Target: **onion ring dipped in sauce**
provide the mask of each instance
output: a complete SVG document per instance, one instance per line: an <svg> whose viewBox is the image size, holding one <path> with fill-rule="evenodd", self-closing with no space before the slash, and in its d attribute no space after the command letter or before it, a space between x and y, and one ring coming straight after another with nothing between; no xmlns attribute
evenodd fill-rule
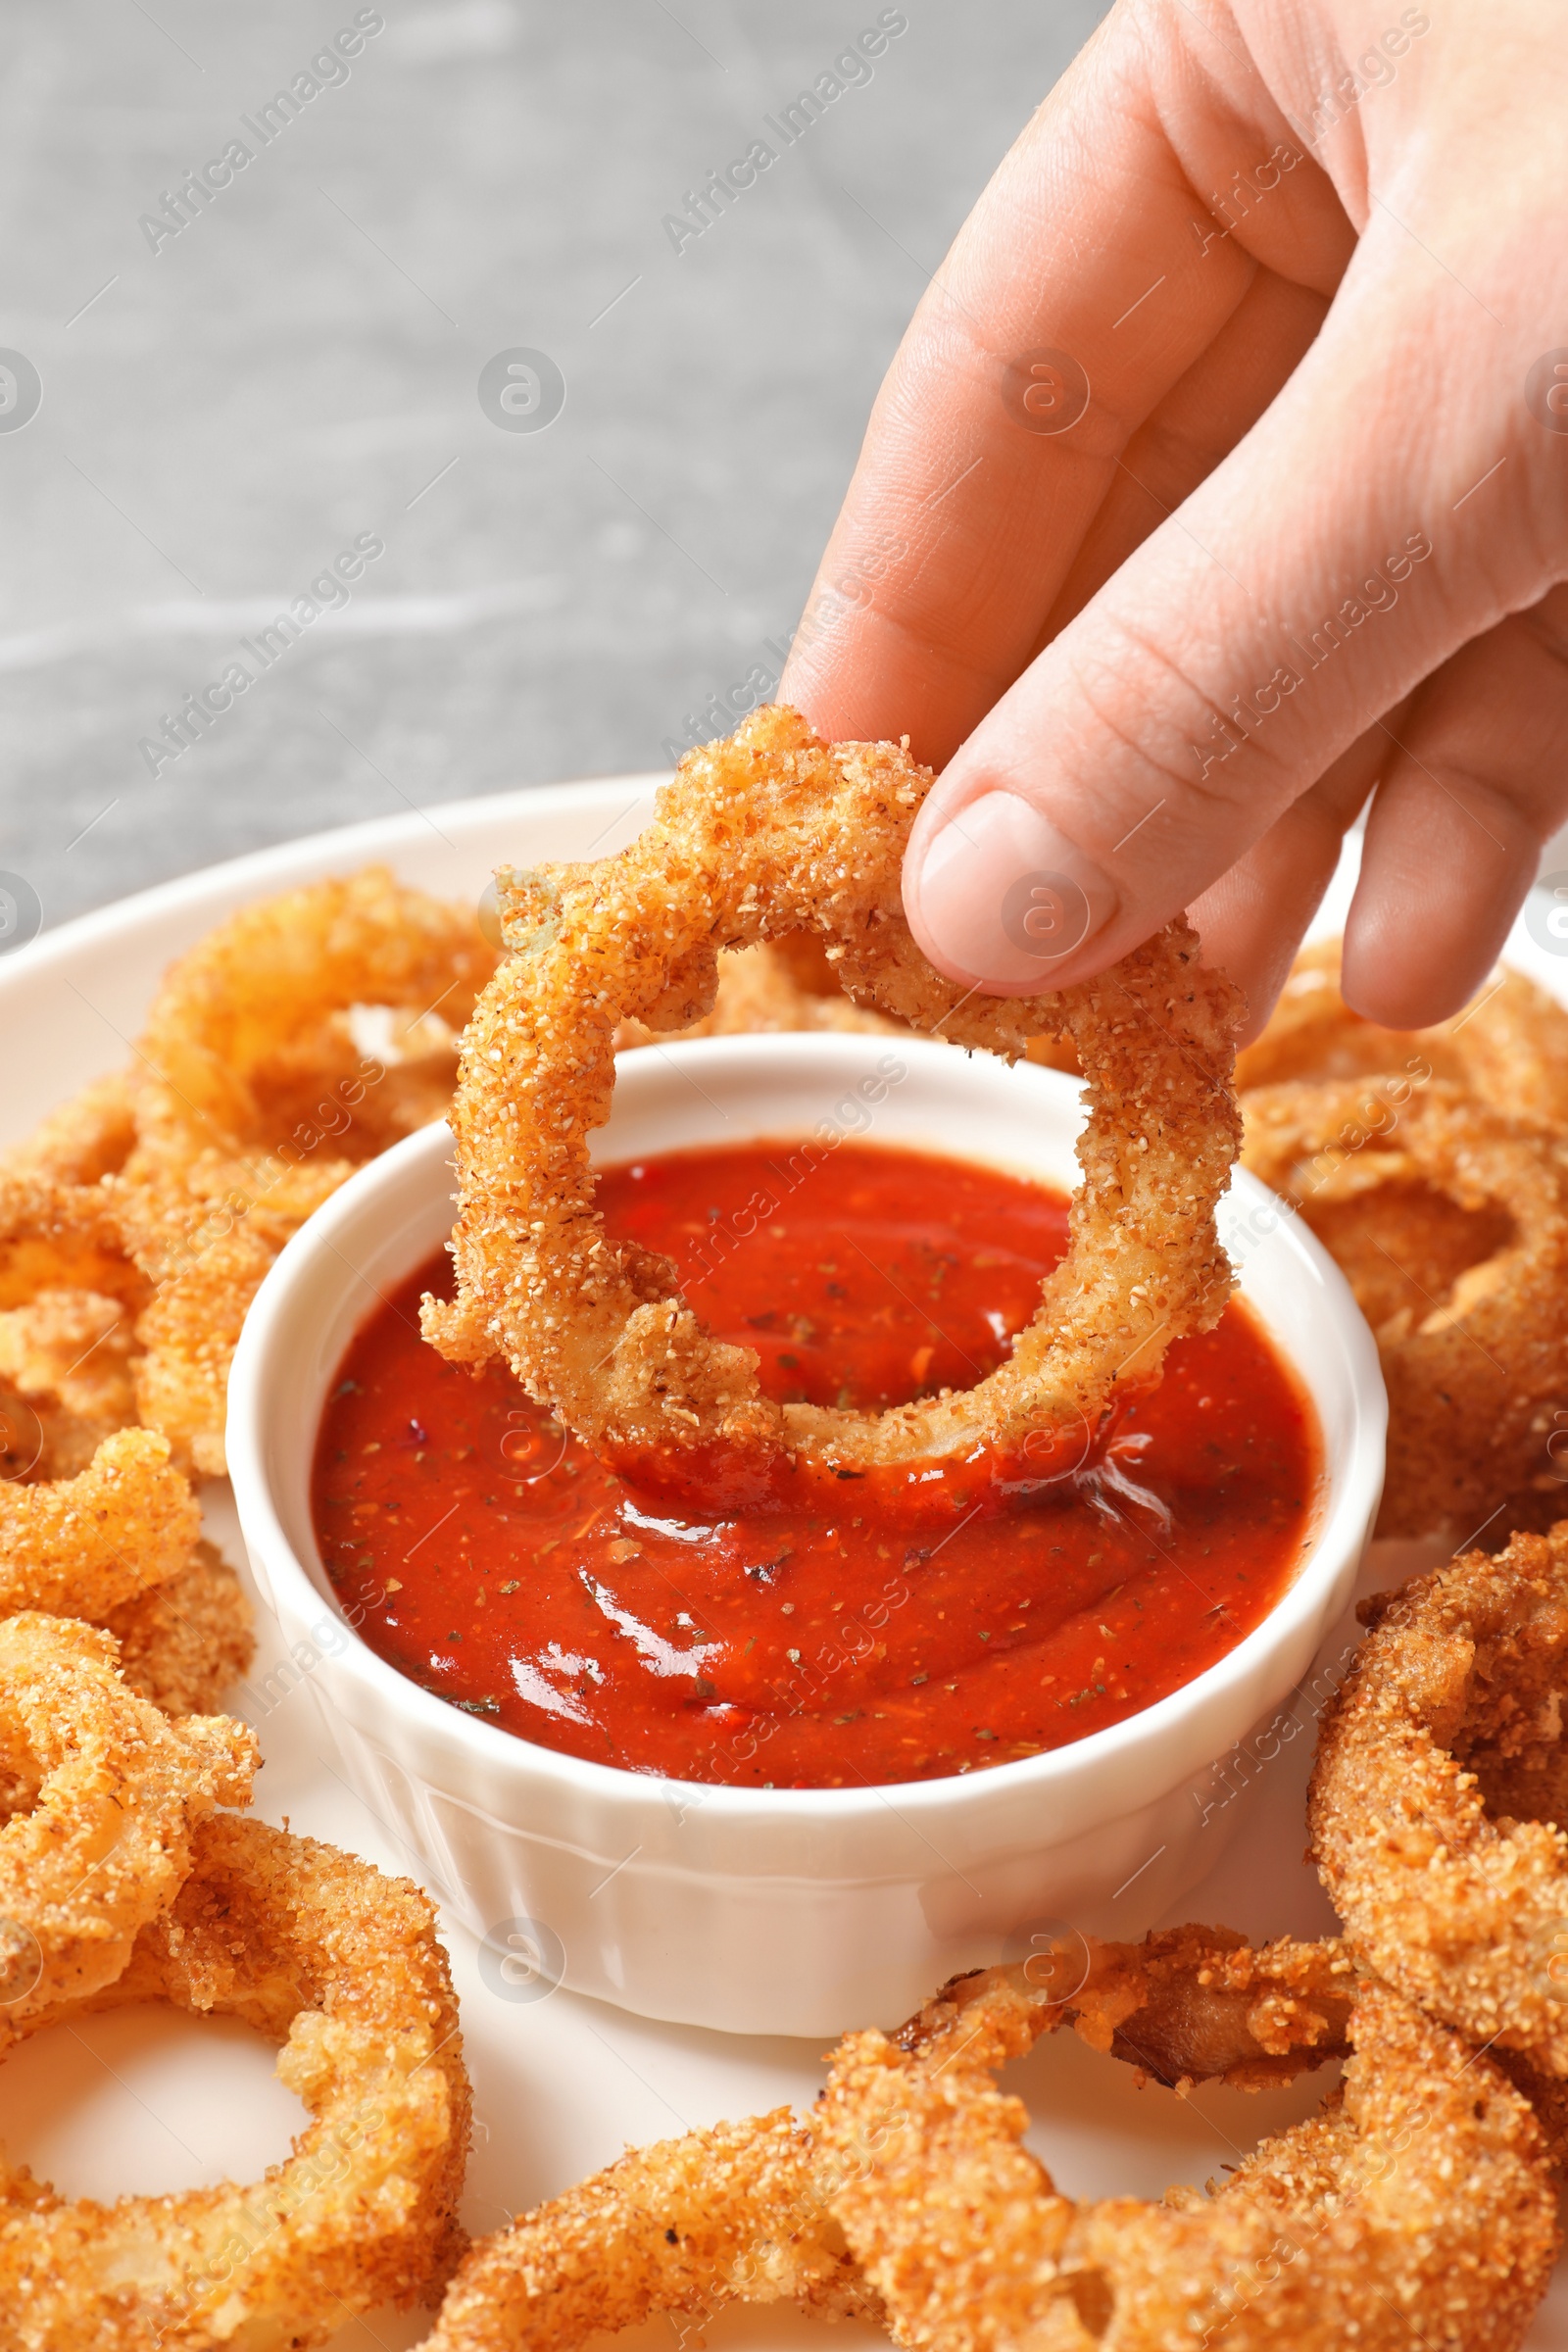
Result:
<svg viewBox="0 0 1568 2352"><path fill-rule="evenodd" d="M1342 1265L1376 1337L1390 1402L1388 1469L1377 1533L1388 1538L1489 1530L1499 1544L1512 1528L1547 1526L1562 1508L1563 1483L1554 1456L1562 1384L1562 1336L1568 1305L1568 1161L1555 1135L1490 1108L1446 1080L1389 1090L1357 1081L1275 1086L1247 1096L1244 1164L1296 1206Z"/></svg>
<svg viewBox="0 0 1568 2352"><path fill-rule="evenodd" d="M65 2200L22 2170L0 2165L0 2301L24 2352L148 2352L268 2346L306 2352L335 2336L348 2320L391 2300L405 2306L439 2292L465 2241L455 2216L470 2131L470 2102L448 1966L428 1900L411 1882L386 1878L354 1856L256 1822L227 1817L208 1821L195 1840L194 1866L168 1915L143 1929L123 1976L90 2001L47 2010L32 2025L68 2023L83 2009L164 2000L190 2012L236 2017L281 2047L277 2072L311 2117L289 2156L251 2185L226 2184L105 2203Z"/></svg>
<svg viewBox="0 0 1568 2352"><path fill-rule="evenodd" d="M1240 1132L1231 1082L1238 996L1222 975L1200 965L1196 935L1177 922L1101 977L1051 998L960 1001L917 951L901 911L900 857L932 776L893 744L826 746L787 708L757 711L730 741L687 755L647 831L618 858L502 879L509 958L480 1000L465 1039L453 1120L460 1181L456 1301L426 1307L425 1332L451 1360L478 1366L497 1355L594 1450L638 1483L727 1504L762 1502L794 1478L882 1470L906 1484L917 1464L969 1465L977 1488L1033 1444L1076 1463L1118 1400L1154 1381L1168 1342L1216 1323L1233 1283L1213 1224ZM847 992L890 1015L1017 1059L1042 1029L1066 1033L1082 1060L1090 1101L1067 1253L1006 1361L974 1388L873 1414L823 1405L780 1405L760 1393L755 1351L713 1340L687 1304L668 1259L610 1243L595 1203L587 1137L610 1116L615 1028L630 1018L663 1031L701 1018L714 1000L717 954L805 926L823 936Z"/></svg>
<svg viewBox="0 0 1568 2352"><path fill-rule="evenodd" d="M597 1459L497 1363L476 1380L417 1337L418 1294L448 1287L452 1260L438 1252L373 1308L342 1357L319 1425L311 1501L320 1556L362 1640L428 1692L545 1746L636 1771L753 1787L848 1787L977 1772L1081 1739L1136 1714L1209 1668L1259 1623L1296 1575L1313 1541L1321 1455L1313 1405L1240 1299L1211 1332L1175 1343L1156 1390L1128 1401L1112 1435L1058 1476L1004 1494L991 1510L952 1494L940 1475L916 1490L924 1517L897 1531L878 1507L877 1479L849 1478L717 1520L646 1495ZM846 1136L830 1152L784 1141L695 1148L599 1169L596 1199L613 1240L677 1258L693 1304L718 1339L755 1347L768 1396L874 1410L982 1377L1003 1359L1067 1244L1068 1201L1055 1189L995 1167Z"/></svg>
<svg viewBox="0 0 1568 2352"><path fill-rule="evenodd" d="M0 1839L0 2049L16 2038L52 2003L97 1992L121 1976L139 1930L169 1908L190 1867L192 1835L219 1804L246 1804L258 1754L253 1733L228 1717L192 1717L173 1725L123 1683L111 1637L82 1623L26 1612L0 1623L0 1778L8 1812Z"/></svg>
<svg viewBox="0 0 1568 2352"><path fill-rule="evenodd" d="M1477 1551L1362 1606L1371 1631L1324 1721L1309 1795L1311 1848L1326 1889L1368 1961L1408 1998L1498 2054L1520 2053L1544 2075L1568 2078L1568 1753L1561 1735L1568 1682L1568 1520L1544 1536L1519 1534L1495 1556Z"/></svg>

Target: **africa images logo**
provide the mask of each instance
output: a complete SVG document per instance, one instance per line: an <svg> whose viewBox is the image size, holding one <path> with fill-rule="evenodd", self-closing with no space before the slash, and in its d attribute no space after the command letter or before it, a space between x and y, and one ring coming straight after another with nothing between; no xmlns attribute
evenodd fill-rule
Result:
<svg viewBox="0 0 1568 2352"><path fill-rule="evenodd" d="M177 188L160 191L160 211L141 214L138 222L145 241L155 255L191 225L258 156L274 142L305 108L325 90L345 83L351 76L350 60L362 54L367 41L384 30L386 20L376 8L360 9L351 26L342 27L272 98L238 120L248 137L229 137L221 153L199 168L187 170Z"/></svg>
<svg viewBox="0 0 1568 2352"><path fill-rule="evenodd" d="M16 431L25 426L37 412L42 400L42 383L37 369L25 355L12 349L0 349L0 432Z"/></svg>
<svg viewBox="0 0 1568 2352"><path fill-rule="evenodd" d="M137 748L146 767L154 777L215 727L216 723L322 613L346 606L351 600L351 584L361 579L367 564L385 554L385 541L375 532L362 532L267 626L258 629L254 638L241 637L237 642L248 661L230 660L219 677L184 696L176 711L162 715L160 736L139 738Z"/></svg>
<svg viewBox="0 0 1568 2352"><path fill-rule="evenodd" d="M1568 956L1568 871L1554 870L1540 877L1526 902L1525 918L1528 931L1536 945L1554 956Z"/></svg>
<svg viewBox="0 0 1568 2352"><path fill-rule="evenodd" d="M665 213L661 223L677 256L710 228L783 153L797 144L849 89L865 85L873 78L873 60L884 56L891 41L908 30L909 18L901 8L882 9L874 25L865 28L793 99L762 119L767 136L754 137L746 151L723 168L707 172L699 187L688 189L682 200L685 211Z"/></svg>

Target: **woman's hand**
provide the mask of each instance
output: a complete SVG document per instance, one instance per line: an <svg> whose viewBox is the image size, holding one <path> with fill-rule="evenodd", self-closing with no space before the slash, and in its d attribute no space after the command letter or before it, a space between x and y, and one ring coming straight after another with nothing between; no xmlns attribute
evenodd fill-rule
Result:
<svg viewBox="0 0 1568 2352"><path fill-rule="evenodd" d="M1263 1019L1337 859L1343 834L1376 786L1345 954L1346 994L1365 1014L1400 1026L1456 1009L1494 960L1545 839L1568 812L1568 10L1548 0L1121 0L1002 165L923 299L886 380L779 691L830 737L910 734L916 755L946 769L915 826L905 868L905 903L920 945L955 980L1018 995L1092 975L1186 906Z"/></svg>

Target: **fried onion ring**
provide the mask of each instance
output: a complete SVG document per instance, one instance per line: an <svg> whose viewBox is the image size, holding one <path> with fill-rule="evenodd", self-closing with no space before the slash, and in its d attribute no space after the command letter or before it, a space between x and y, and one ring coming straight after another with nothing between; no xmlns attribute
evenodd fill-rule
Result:
<svg viewBox="0 0 1568 2352"><path fill-rule="evenodd" d="M41 1292L24 1306L0 1312L0 1394L11 1392L11 1417L28 1430L38 1447L31 1467L46 1478L74 1477L87 1467L100 1442L135 1420L134 1319L121 1299L88 1290L60 1289Z"/></svg>
<svg viewBox="0 0 1568 2352"><path fill-rule="evenodd" d="M102 1439L134 1420L135 1320L150 1297L150 1285L127 1256L122 1235L102 1184L42 1172L24 1176L0 1174L0 1419L6 1423L5 1476L69 1479L86 1467Z"/></svg>
<svg viewBox="0 0 1568 2352"><path fill-rule="evenodd" d="M289 2158L247 2188L226 2184L170 2195L70 2203L20 2168L0 2166L0 2300L27 2352L151 2352L151 2347L316 2347L353 2317L390 2299L406 2306L443 2282L463 2242L455 2216L469 2132L469 2099L447 1963L423 1893L349 1855L253 1821L219 1817L198 1832L194 1867L168 1916L144 1928L125 1975L90 2001L43 2014L39 2026L90 2009L162 1999L189 2011L236 2016L282 2048L277 2073L312 2114Z"/></svg>
<svg viewBox="0 0 1568 2352"><path fill-rule="evenodd" d="M557 2352L570 2352L598 2332L638 2326L657 2312L682 2312L706 2321L729 2303L792 2300L819 2318L883 2318L879 2302L860 2278L813 2175L813 2136L784 2108L739 2124L723 2124L631 2152L608 2169L475 2246L454 2278L424 2352L496 2352L527 2342L549 2342Z"/></svg>
<svg viewBox="0 0 1568 2352"><path fill-rule="evenodd" d="M101 1183L80 1183L43 1174L21 1176L0 1174L0 1310L8 1314L47 1293L82 1292L111 1297L138 1310L149 1294L146 1280L129 1260L110 1196Z"/></svg>
<svg viewBox="0 0 1568 2352"><path fill-rule="evenodd" d="M1073 1460L1114 1400L1154 1379L1170 1339L1213 1327L1232 1288L1212 1213L1229 1177L1239 1127L1230 1081L1237 995L1225 978L1199 965L1196 935L1178 922L1103 975L1053 998L959 1001L917 952L901 911L900 856L932 776L893 744L828 747L792 710L757 711L732 740L687 755L641 838L615 858L509 879L503 894L511 957L481 999L465 1038L455 1112L461 1211L454 1238L458 1298L424 1305L425 1332L449 1359L477 1365L497 1355L592 1448L655 1483L697 1470L710 1492L764 1493L778 1470L817 1464L831 1471L1019 1449L1036 1433L1071 1432ZM717 954L806 924L825 936L847 991L896 1017L1017 1059L1044 1027L1069 1034L1086 1068L1090 1110L1065 1259L1042 1284L1042 1305L1006 1362L974 1390L868 1415L763 1399L753 1350L714 1343L683 1300L669 1260L609 1240L594 1203L587 1136L610 1115L616 1024L634 1018L661 1032L702 1018L713 1004Z"/></svg>
<svg viewBox="0 0 1568 2352"><path fill-rule="evenodd" d="M1372 1629L1324 1720L1307 1806L1312 1848L1325 1888L1371 1964L1406 1996L1476 2040L1523 2052L1546 2075L1568 2077L1568 1747L1561 1735L1568 1691L1568 1520L1544 1536L1518 1534L1500 1554L1474 1552L1363 1607Z"/></svg>
<svg viewBox="0 0 1568 2352"><path fill-rule="evenodd" d="M1253 2092L1348 2054L1348 2021L1356 1987L1356 1959L1342 1942L1303 1943L1288 1937L1255 1949L1235 1930L1193 1925L1149 1934L1139 1944L1109 1943L1089 1936L1062 1939L1013 1970L995 1973L1048 2011L1038 2030L1051 2031L1067 2022L1089 2046L1133 2066L1141 2075L1181 2090L1209 2080ZM973 1984L963 1978L919 2013L929 2028L951 1993L968 1999Z"/></svg>
<svg viewBox="0 0 1568 2352"><path fill-rule="evenodd" d="M377 1099L392 1070L342 1102L342 1121L279 1160L296 1125L315 1110L311 1098L359 1072L364 1059L347 1018L357 1006L389 1008L416 1022L438 1016L450 1070L450 1030L465 1019L496 961L471 907L450 906L398 882L382 867L303 887L238 911L170 969L148 1016L140 1050L146 1067L134 1094L138 1145L124 1171L133 1183L149 1160L175 1171L207 1199L258 1174L276 1213L287 1219L336 1179L325 1174L369 1157L409 1127ZM304 1165L318 1148L335 1144L317 1167ZM414 1125L431 1115L421 1093Z"/></svg>
<svg viewBox="0 0 1568 2352"><path fill-rule="evenodd" d="M1049 2018L1012 1974L993 1973L954 1984L895 2037L872 2032L847 2036L814 2118L824 2158L842 2168L832 2207L904 2346L973 2352L1028 2342L1064 2352L1156 2352L1219 2337L1236 2352L1289 2343L1298 2352L1406 2352L1412 2337L1459 2352L1499 2352L1519 2345L1547 2283L1560 2240L1542 2133L1528 2105L1494 2065L1375 1983L1358 1984L1346 2031L1352 2049L1343 2085L1317 2117L1271 2138L1207 2194L1175 2188L1157 2205L1125 2198L1083 2204L1057 2193L1046 2169L1020 2146L1026 2111L992 2085L993 2070L1029 2046Z"/></svg>
<svg viewBox="0 0 1568 2352"><path fill-rule="evenodd" d="M200 1514L186 1480L171 1465L169 1441L152 1431L126 1428L102 1442L87 1468L75 1477L31 1486L0 1481L0 1613L25 1608L99 1618L145 1589L166 1581L185 1566L200 1532Z"/></svg>
<svg viewBox="0 0 1568 2352"><path fill-rule="evenodd" d="M124 1970L138 1931L170 1906L188 1871L193 1832L217 1805L247 1803L257 1753L254 1734L230 1717L194 1717L174 1726L125 1685L117 1670L117 1647L108 1634L79 1622L27 1612L0 1623L0 1760L13 1809L0 1834L0 2049L13 2040L50 2004L97 1992Z"/></svg>
<svg viewBox="0 0 1568 2352"><path fill-rule="evenodd" d="M1512 1528L1546 1525L1562 1508L1562 1480L1554 1471L1554 1414L1563 1391L1562 1335L1568 1308L1568 1163L1554 1136L1493 1111L1447 1082L1435 1081L1395 1101L1356 1082L1263 1089L1247 1097L1244 1163L1296 1206L1345 1267L1375 1331L1390 1402L1388 1468L1378 1535L1461 1534L1494 1524L1497 1542ZM1455 1235L1430 1214L1431 1195L1475 1220L1483 1256L1452 1274Z"/></svg>
<svg viewBox="0 0 1568 2352"><path fill-rule="evenodd" d="M895 2035L848 2035L827 2091L803 2127L786 2110L644 2148L473 2247L453 2282L426 2352L500 2352L546 2339L561 2352L666 2310L708 2321L730 2302L790 2298L818 2317L860 2316L893 2325L899 2343L983 2350L1029 2341L1062 2352L1157 2352L1230 2328L1243 2347L1298 2339L1288 2326L1319 2285L1310 2278L1276 2286L1277 2275L1302 2254L1336 2274L1340 2322L1385 2251L1393 2201L1382 2183L1408 2138L1437 2126L1446 2207L1462 2211L1467 2160L1483 2170L1486 2217L1472 2217L1451 2255L1462 2276L1490 2220L1506 2222L1487 2259L1518 2276L1491 2335L1492 2275L1455 2296L1430 2244L1391 2273L1407 2313L1435 2320L1448 2352L1494 2352L1517 2343L1555 2254L1554 2202L1542 2140L1527 2106L1488 2068L1362 1976L1347 1944L1283 1941L1255 1950L1231 1931L1189 1926L1125 1945L1068 1936L1020 1965L953 1981ZM1163 2204L1073 2205L1016 2146L1024 2112L990 2089L989 2070L1067 2023L1092 2045L1179 2089L1209 2079L1255 2090L1356 2049L1348 2102L1272 2142L1212 2201L1176 2189ZM1338 2342L1327 2323L1298 2340L1322 2348Z"/></svg>
<svg viewBox="0 0 1568 2352"><path fill-rule="evenodd" d="M1450 1081L1499 1111L1553 1127L1568 1126L1568 1010L1528 978L1504 968L1494 973L1479 996L1449 1020L1416 1031L1391 1031L1354 1014L1341 995L1341 940L1312 943L1298 956L1268 1024L1257 1040L1238 1054L1236 1080L1241 1091L1292 1081L1319 1082L1424 1067L1428 1076Z"/></svg>
<svg viewBox="0 0 1568 2352"><path fill-rule="evenodd" d="M117 1072L93 1081L42 1119L25 1139L0 1152L0 1181L14 1177L87 1188L120 1169L135 1144L135 1127L131 1080L125 1073Z"/></svg>
<svg viewBox="0 0 1568 2352"><path fill-rule="evenodd" d="M174 1718L216 1712L222 1695L249 1671L256 1649L253 1611L237 1575L210 1543L202 1541L183 1569L112 1611L102 1622L119 1645L121 1672L127 1686Z"/></svg>
<svg viewBox="0 0 1568 2352"><path fill-rule="evenodd" d="M138 1419L166 1436L179 1460L200 1476L221 1476L227 1466L223 1441L229 1369L247 1312L282 1244L243 1221L226 1230L227 1212L193 1223L188 1229L149 1227L132 1209L129 1221L147 1265L168 1264L170 1272L136 1325L142 1350L134 1365Z"/></svg>
<svg viewBox="0 0 1568 2352"><path fill-rule="evenodd" d="M851 2256L829 2207L844 2168L823 2163L815 2132L784 2109L739 2124L724 2124L632 2152L584 2183L475 2245L454 2280L426 2352L499 2352L529 2339L568 2352L595 2332L636 2326L658 2311L681 2311L706 2321L730 2302L791 2300L817 2317L887 2317ZM1355 1966L1342 1945L1283 1942L1255 1952L1231 1931L1188 1926L1125 1945L1074 1937L993 1979L1010 1984L1031 2015L1031 2035L1071 2023L1081 2037L1162 2082L1184 2086L1212 2078L1253 2090L1347 2053ZM942 2007L973 1998L975 1980L958 1980L914 2021L930 2030Z"/></svg>
<svg viewBox="0 0 1568 2352"><path fill-rule="evenodd" d="M237 912L171 969L153 1005L140 1048L145 1069L133 1092L137 1144L109 1190L128 1249L155 1293L136 1328L144 1353L135 1368L138 1417L171 1437L180 1459L204 1474L221 1475L227 1372L244 1315L279 1248L360 1163L445 1110L456 1066L455 1032L496 962L472 908L447 906L372 867L348 879L313 884ZM374 1050L363 1051L355 1020L379 1018Z"/></svg>

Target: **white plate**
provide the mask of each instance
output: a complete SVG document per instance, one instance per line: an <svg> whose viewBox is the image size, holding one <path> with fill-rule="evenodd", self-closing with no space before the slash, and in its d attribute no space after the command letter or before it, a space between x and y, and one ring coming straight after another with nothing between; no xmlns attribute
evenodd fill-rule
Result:
<svg viewBox="0 0 1568 2352"><path fill-rule="evenodd" d="M167 962L233 908L283 888L382 858L410 883L476 899L493 863L608 854L636 832L658 778L626 777L503 795L334 832L220 865L61 927L0 966L1 1143L22 1135L67 1092L125 1059L153 986ZM816 2044L780 2038L738 2038L642 2021L562 1989L530 2005L505 2002L480 1982L471 1936L447 1922L478 2121L464 2215L473 2231L488 2230L643 2141L784 2102L808 2105L821 2080ZM271 2054L242 2029L149 2010L120 2013L41 2035L4 2063L3 2132L7 2149L70 2195L163 2191L225 2177L250 2180L283 2155L304 2112L271 2079ZM1069 2194L1156 2194L1175 2180L1200 2184L1265 2134L1314 2108L1323 2077L1253 2097L1210 2085L1184 2102L1062 2034L1040 2047L1007 2078L1034 2115L1029 2140ZM1212 1875L1179 1908L1180 1917L1238 1927L1253 1938L1333 1932L1333 1916L1300 1853L1315 1711L1328 1685L1320 1674L1297 1702L1301 1734L1267 1763L1242 1756L1215 1777L1213 1818L1236 1829ZM413 1876L416 1863L322 1759L310 1698L299 1689L259 1720L265 1760L256 1811ZM712 2345L765 2348L821 2344L816 2328L785 2311L735 2309L707 2330ZM380 2313L343 2328L338 2352L401 2352L426 2333L424 2316ZM1564 2268L1528 2340L1532 2352L1568 2352L1568 2268ZM1568 1001L1568 963L1539 950L1518 923L1506 957ZM1432 1558L1418 1546L1376 1545L1363 1590L1378 1590ZM243 1561L225 1487L209 1490L209 1525L230 1558ZM1352 843L1315 929L1339 929L1357 864ZM669 2352L671 2326L662 2320L618 2341L625 2352ZM1358 1631L1348 1617L1324 1645L1324 1673L1340 1671ZM275 1660L270 1618L259 1608L258 1686ZM832 2339L847 2352L876 2331L847 2327ZM1125 1933L1173 1922L1138 1917Z"/></svg>

